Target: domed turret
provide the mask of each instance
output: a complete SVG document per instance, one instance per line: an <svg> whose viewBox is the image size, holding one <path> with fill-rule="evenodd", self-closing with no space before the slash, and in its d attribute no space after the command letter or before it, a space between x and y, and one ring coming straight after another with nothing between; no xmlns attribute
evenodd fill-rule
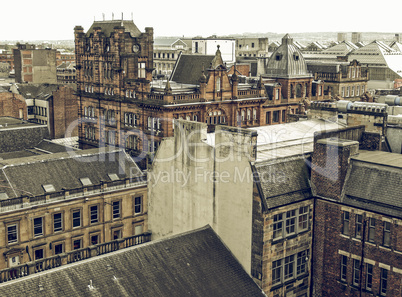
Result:
<svg viewBox="0 0 402 297"><path fill-rule="evenodd" d="M266 74L272 77L285 77L287 78L312 76L308 72L306 63L301 53L297 47L293 43L293 39L287 33L282 39L282 43L274 52L268 61L266 68Z"/></svg>

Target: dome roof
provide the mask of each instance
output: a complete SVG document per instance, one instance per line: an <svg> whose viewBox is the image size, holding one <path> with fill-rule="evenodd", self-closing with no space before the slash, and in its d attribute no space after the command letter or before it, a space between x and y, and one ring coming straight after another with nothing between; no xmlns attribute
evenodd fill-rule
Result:
<svg viewBox="0 0 402 297"><path fill-rule="evenodd" d="M300 77L311 76L307 70L307 65L301 53L297 47L293 43L293 39L287 33L282 39L282 43L273 53L267 63L266 68L266 74L273 77Z"/></svg>

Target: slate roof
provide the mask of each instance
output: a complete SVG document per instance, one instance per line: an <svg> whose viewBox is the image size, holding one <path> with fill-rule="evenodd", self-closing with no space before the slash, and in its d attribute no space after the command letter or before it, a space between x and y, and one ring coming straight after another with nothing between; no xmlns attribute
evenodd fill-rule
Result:
<svg viewBox="0 0 402 297"><path fill-rule="evenodd" d="M344 41L324 50L321 52L327 54L331 54L339 56L345 56L352 51L358 49L358 47L354 44L352 42L346 41Z"/></svg>
<svg viewBox="0 0 402 297"><path fill-rule="evenodd" d="M205 75L208 76L207 70L215 57L215 55L189 55L183 54L178 57L170 78L170 81L173 81L177 83L188 84L199 85L199 80L202 74L202 71L205 70Z"/></svg>
<svg viewBox="0 0 402 297"><path fill-rule="evenodd" d="M395 217L402 218L402 202L401 198L402 188L402 155L378 151L365 151L361 150L358 156L352 158L351 165L348 172L348 176L344 188L344 192L343 203L377 212L380 212Z"/></svg>
<svg viewBox="0 0 402 297"><path fill-rule="evenodd" d="M47 154L23 158L3 160L0 161L0 184L10 198L18 197L27 192L33 195L41 195L46 194L42 185L52 184L57 192L64 189L73 189L83 187L79 178L89 178L93 184L101 184L101 181L110 181L108 174L116 173L121 179L136 176L142 175L141 171L132 159L127 154L120 150L113 150L102 152L98 149L90 149L92 150L73 151L66 153Z"/></svg>
<svg viewBox="0 0 402 297"><path fill-rule="evenodd" d="M265 72L268 76L273 77L300 77L311 76L307 70L307 66L302 54L299 49L295 45L292 38L287 34L282 38L282 43L273 53L269 59L266 66Z"/></svg>
<svg viewBox="0 0 402 297"><path fill-rule="evenodd" d="M5 297L10 296L67 296L142 296L210 296L251 297L266 296L246 272L213 230L208 226L203 228L160 240L150 242L72 264L65 265L58 268L0 284L0 295ZM39 291L39 284L44 289ZM93 288L88 287L92 283Z"/></svg>
<svg viewBox="0 0 402 297"><path fill-rule="evenodd" d="M93 32L93 28L98 27L100 27L102 32L108 37L114 32L114 28L117 26L123 26L125 31L126 32L130 33L132 37L137 37L141 35L141 32L132 20L109 20L107 21L94 21L92 25L85 35L90 36Z"/></svg>
<svg viewBox="0 0 402 297"><path fill-rule="evenodd" d="M40 143L44 138L49 138L49 132L47 126L43 125L33 125L28 123L15 126L9 126L0 128L0 153L6 153L10 152L19 151L33 147Z"/></svg>
<svg viewBox="0 0 402 297"><path fill-rule="evenodd" d="M258 175L258 179L263 196L266 200L268 208L273 208L285 205L313 197L312 196L309 177L310 176L309 165L309 161L305 156L300 155L290 157L273 159L265 162L260 162L255 164L256 171Z"/></svg>
<svg viewBox="0 0 402 297"><path fill-rule="evenodd" d="M52 96L53 91L56 91L59 87L61 85L55 84L34 84L28 83L30 84L15 84L12 89L15 90L17 89L17 92L27 99L39 99L46 100L50 97Z"/></svg>

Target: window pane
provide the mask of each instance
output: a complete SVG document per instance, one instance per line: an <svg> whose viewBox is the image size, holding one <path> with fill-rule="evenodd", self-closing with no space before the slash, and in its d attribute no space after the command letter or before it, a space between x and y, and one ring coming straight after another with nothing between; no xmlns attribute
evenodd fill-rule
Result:
<svg viewBox="0 0 402 297"><path fill-rule="evenodd" d="M373 265L369 264L367 264L367 270L366 277L367 275L366 284L366 288L367 290L371 290L372 288L373 272Z"/></svg>
<svg viewBox="0 0 402 297"><path fill-rule="evenodd" d="M135 197L135 206L134 208L135 214L141 213L142 211L142 197Z"/></svg>
<svg viewBox="0 0 402 297"><path fill-rule="evenodd" d="M80 210L77 210L73 212L73 228L76 227L80 227L81 225L81 217L80 212L81 214Z"/></svg>
<svg viewBox="0 0 402 297"><path fill-rule="evenodd" d="M347 257L343 255L341 257L341 280L346 281L347 267Z"/></svg>
<svg viewBox="0 0 402 297"><path fill-rule="evenodd" d="M58 213L54 214L54 232L61 231L62 229L62 213Z"/></svg>
<svg viewBox="0 0 402 297"><path fill-rule="evenodd" d="M386 294L387 290L387 275L388 271L385 269L381 269L381 274L380 289L380 293L384 295Z"/></svg>
<svg viewBox="0 0 402 297"><path fill-rule="evenodd" d="M14 225L10 225L7 227L7 231L8 243L13 243L18 241L17 226L15 223Z"/></svg>
<svg viewBox="0 0 402 297"><path fill-rule="evenodd" d="M43 229L42 222L42 218L34 218L34 236L44 235L43 234Z"/></svg>
<svg viewBox="0 0 402 297"><path fill-rule="evenodd" d="M90 220L91 224L93 223L97 223L98 221L98 207L96 204L95 206L91 206L90 209Z"/></svg>
<svg viewBox="0 0 402 297"><path fill-rule="evenodd" d="M286 280L294 277L294 255L292 255L285 258L284 276L285 281Z"/></svg>
<svg viewBox="0 0 402 297"><path fill-rule="evenodd" d="M112 204L112 214L113 218L119 218L120 216L120 201L114 201Z"/></svg>
<svg viewBox="0 0 402 297"><path fill-rule="evenodd" d="M272 283L273 285L281 282L281 278L282 264L282 260L276 260L278 261L273 261L272 268Z"/></svg>

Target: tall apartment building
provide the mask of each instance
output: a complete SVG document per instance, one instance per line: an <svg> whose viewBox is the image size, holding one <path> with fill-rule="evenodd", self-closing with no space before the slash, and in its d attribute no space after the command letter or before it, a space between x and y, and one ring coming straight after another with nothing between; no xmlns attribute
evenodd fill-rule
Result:
<svg viewBox="0 0 402 297"><path fill-rule="evenodd" d="M352 37L351 39L352 43L356 44L360 42L362 42L362 33L360 32L352 32Z"/></svg>
<svg viewBox="0 0 402 297"><path fill-rule="evenodd" d="M24 44L18 44L18 48L13 49L15 73L15 81L18 83L47 83L51 84L57 83L56 70L56 50L50 49L36 49L36 45Z"/></svg>

